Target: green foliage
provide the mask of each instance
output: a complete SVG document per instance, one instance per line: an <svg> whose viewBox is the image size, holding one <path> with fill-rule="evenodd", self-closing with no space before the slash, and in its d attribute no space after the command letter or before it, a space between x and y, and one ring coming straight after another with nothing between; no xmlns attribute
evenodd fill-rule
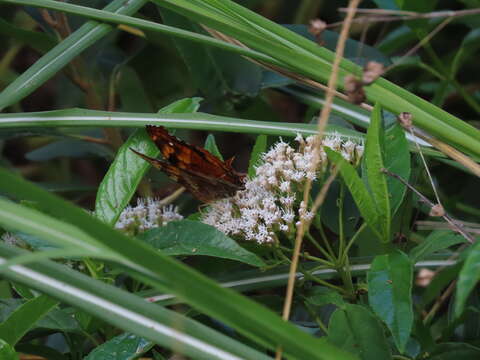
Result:
<svg viewBox="0 0 480 360"><path fill-rule="evenodd" d="M446 3L405 0L374 0L371 5L385 13L370 21L393 20L387 28L360 21L353 23L338 68L337 91L346 93L347 76L354 76L366 99L362 106L335 97L314 176L310 136L317 133L317 113L325 105L323 87L331 78L339 32L334 23L316 37L306 24L317 16L341 23L344 17L334 2L302 1L162 0L116 0L99 10L84 0L73 3L48 0L3 0L0 21L0 195L0 359L18 359L20 353L56 360L77 359L168 359L178 355L198 359L270 359L280 350L284 359L476 359L479 355L479 243L470 243L406 187L405 182L434 202L438 193L445 211L468 232L478 233L478 178L471 173L480 156L480 132L475 125L480 113L480 97L476 89L480 25L477 0L456 0ZM161 155L143 128L146 124L162 126L223 160L235 158L236 174L204 173L200 164L177 170L182 183L223 193L237 173L245 175L245 188L232 199L201 204L130 150L154 157ZM471 163L449 156L406 131L396 120L401 112L411 113L415 132L440 141L471 158ZM299 253L292 303L285 305L284 289L287 284L300 220L310 221ZM363 66L373 59L389 69L368 85L362 80ZM219 212L216 223L202 223L213 210ZM315 213L308 212L321 194L326 196ZM199 157L186 152L182 164ZM420 41L414 55L402 56ZM178 167L174 156L163 159ZM306 178L314 179L309 195ZM292 309L286 322L284 307Z"/></svg>
<svg viewBox="0 0 480 360"><path fill-rule="evenodd" d="M381 324L369 310L362 306L352 304L348 304L343 307L336 310L331 317L328 332L328 340L332 343L337 345L359 356L360 359L390 359L391 355L387 340L384 334Z"/></svg>
<svg viewBox="0 0 480 360"><path fill-rule="evenodd" d="M406 255L398 251L389 254L377 256L373 261L370 269L367 275L369 304L377 315L383 320L390 330L394 339L396 345L400 352L403 353L410 336L413 322L412 295L412 285L413 267L411 262Z"/></svg>
<svg viewBox="0 0 480 360"><path fill-rule="evenodd" d="M218 230L211 226L196 221L186 220L182 220L169 223L166 226L152 229L140 235L138 237L165 254L174 256L183 255L203 255L234 260L246 263L255 266L264 266L265 264L258 256L244 249L233 240Z"/></svg>
<svg viewBox="0 0 480 360"><path fill-rule="evenodd" d="M129 333L124 333L117 336L104 343L96 348L83 359L87 360L132 360L148 351L154 344L153 342Z"/></svg>

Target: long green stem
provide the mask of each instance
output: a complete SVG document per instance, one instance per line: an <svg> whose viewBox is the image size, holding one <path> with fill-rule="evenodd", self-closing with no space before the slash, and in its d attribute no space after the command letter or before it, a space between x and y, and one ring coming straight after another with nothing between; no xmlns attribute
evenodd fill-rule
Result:
<svg viewBox="0 0 480 360"><path fill-rule="evenodd" d="M342 258L342 256L341 256L344 251L345 243L344 222L343 213L344 205L345 191L345 187L342 181L340 188L340 192L338 202L338 215L339 237L339 254L338 258L341 262Z"/></svg>
<svg viewBox="0 0 480 360"><path fill-rule="evenodd" d="M364 222L352 237L345 248L341 255L342 262L344 262L346 257L348 257L348 253L351 247L354 243L355 241L365 228L366 228L367 224L365 223Z"/></svg>

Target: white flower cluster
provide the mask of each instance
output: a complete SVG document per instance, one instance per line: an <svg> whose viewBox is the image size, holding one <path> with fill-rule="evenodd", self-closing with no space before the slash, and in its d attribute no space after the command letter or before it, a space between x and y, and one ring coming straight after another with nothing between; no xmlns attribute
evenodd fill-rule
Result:
<svg viewBox="0 0 480 360"><path fill-rule="evenodd" d="M5 244L13 246L22 246L23 244L23 242L14 235L8 232L4 232L0 238Z"/></svg>
<svg viewBox="0 0 480 360"><path fill-rule="evenodd" d="M136 207L127 206L121 214L114 228L116 228L125 232L131 235L135 235L150 229L153 228L166 225L168 222L176 220L182 220L183 216L178 213L178 208L172 205L162 206L160 200L150 198L148 199L138 199Z"/></svg>
<svg viewBox="0 0 480 360"><path fill-rule="evenodd" d="M311 136L305 139L300 134L295 139L299 144L297 151L288 144L282 141L276 144L266 153L262 157L262 164L256 168L256 177L246 180L244 190L238 191L233 197L213 202L201 218L203 222L213 226L228 235L236 235L250 241L255 241L260 244L276 242L276 233L294 231L295 226L300 219L311 220L314 214L307 210L307 205L299 201L306 179L315 180L318 172L324 171L327 163L325 151L321 150L317 167L313 167L314 157L315 136ZM324 139L322 144L340 153L348 161L355 162L360 158L364 147L351 141L344 141L338 136L332 136Z"/></svg>

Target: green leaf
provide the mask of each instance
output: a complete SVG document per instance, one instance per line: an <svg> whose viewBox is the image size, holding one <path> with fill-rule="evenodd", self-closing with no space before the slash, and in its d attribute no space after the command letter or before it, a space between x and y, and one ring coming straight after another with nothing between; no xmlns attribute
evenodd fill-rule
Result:
<svg viewBox="0 0 480 360"><path fill-rule="evenodd" d="M7 319L0 324L0 339L2 339L12 346L14 346L29 330L33 328L37 321L43 317L56 306L59 302L46 295L41 295L26 302L15 310Z"/></svg>
<svg viewBox="0 0 480 360"><path fill-rule="evenodd" d="M459 46L451 65L451 75L453 79L455 77L462 64L474 54L479 49L480 45L480 28L477 28L470 31L464 38L461 45Z"/></svg>
<svg viewBox="0 0 480 360"><path fill-rule="evenodd" d="M166 226L152 229L138 236L141 239L153 246L154 248L162 250L162 253L175 256L180 255L204 255L234 260L243 262L253 266L264 266L265 264L259 257L239 246L236 242L214 227L197 221L185 220L169 222Z"/></svg>
<svg viewBox="0 0 480 360"><path fill-rule="evenodd" d="M385 168L394 173L400 176L404 179L409 179L411 170L409 146L408 142L405 136L405 132L397 121L393 125L386 129L385 134L384 150L383 154L384 164ZM392 215L396 213L404 198L406 193L406 186L393 177L387 176L386 179L389 196L391 212Z"/></svg>
<svg viewBox="0 0 480 360"><path fill-rule="evenodd" d="M423 260L428 255L440 250L445 249L453 245L466 242L465 238L459 234L451 231L434 231L423 241L418 245L412 249L410 251L409 255L413 263Z"/></svg>
<svg viewBox="0 0 480 360"><path fill-rule="evenodd" d="M263 153L265 153L267 149L267 136L263 135L258 135L256 139L256 141L251 153L250 158L248 170L248 175L251 179L252 178L254 177L256 173L256 168L254 168L260 164Z"/></svg>
<svg viewBox="0 0 480 360"><path fill-rule="evenodd" d="M216 143L215 138L213 134L209 134L205 142L204 148L218 158L223 161L224 160L222 155L218 148L217 144Z"/></svg>
<svg viewBox="0 0 480 360"><path fill-rule="evenodd" d="M341 308L337 309L333 314L330 319L328 331L328 341L358 356L361 360L387 360L391 359L391 355L389 346L382 327L380 323L371 312L362 306L352 304L348 304Z"/></svg>
<svg viewBox="0 0 480 360"><path fill-rule="evenodd" d="M455 307L454 314L455 312L455 317L459 317L462 313L464 309L466 301L470 293L473 289L477 283L480 278L480 266L477 265L480 263L480 243L478 240L470 249L460 272L456 288Z"/></svg>
<svg viewBox="0 0 480 360"><path fill-rule="evenodd" d="M97 347L88 354L83 360L130 360L137 359L138 357L146 352L155 345L155 343L146 339L130 333L124 333L113 338Z"/></svg>
<svg viewBox="0 0 480 360"><path fill-rule="evenodd" d="M383 235L378 230L380 227L378 214L373 199L353 166L344 159L341 155L326 147L324 148L329 160L333 162L337 166L342 177L351 193L354 200L361 214L371 230L380 241L384 241Z"/></svg>
<svg viewBox="0 0 480 360"><path fill-rule="evenodd" d="M363 162L366 168L366 176L368 180L368 185L374 201L377 214L379 220L377 224L379 232L381 233L383 242L388 242L390 238L390 232L391 216L389 195L387 185L386 175L381 171L384 167L382 154L384 149L383 142L384 140L383 125L381 110L381 106L377 103L372 111L370 125L368 129L363 158Z"/></svg>
<svg viewBox="0 0 480 360"><path fill-rule="evenodd" d="M312 289L312 293L306 298L306 302L312 305L321 306L329 304L333 304L339 307L343 307L345 304L343 297L337 292L329 288L321 286L317 286Z"/></svg>
<svg viewBox="0 0 480 360"><path fill-rule="evenodd" d="M37 322L36 326L41 328L55 330L63 332L80 332L81 330L78 322L66 311L62 309L55 308L51 310L48 314Z"/></svg>
<svg viewBox="0 0 480 360"><path fill-rule="evenodd" d="M474 360L480 358L480 348L471 345L466 343L444 343L436 345L434 349L430 354L425 360Z"/></svg>
<svg viewBox="0 0 480 360"><path fill-rule="evenodd" d="M411 292L412 288L413 266L410 259L403 253L397 250L395 252L375 257L370 269L367 274L369 303L374 311L387 326L392 334L396 345L400 352L403 353L410 336L413 322L412 296Z"/></svg>
<svg viewBox="0 0 480 360"><path fill-rule="evenodd" d="M144 90L144 85L135 70L129 66L124 65L119 70L118 74L119 78L116 90L117 91L121 101L121 111L153 112L152 104L149 101L148 93Z"/></svg>
<svg viewBox="0 0 480 360"><path fill-rule="evenodd" d="M132 148L150 157L157 157L160 152L158 148L152 142L144 129L139 129L133 133L125 143L120 148L106 175L104 177L98 189L95 207L95 215L104 222L113 225L117 220L120 214L129 202L142 178L150 167L150 164L141 159L129 149ZM185 98L177 101L160 110L161 114L181 113L194 112L198 109L201 98Z"/></svg>
<svg viewBox="0 0 480 360"><path fill-rule="evenodd" d="M12 345L11 345L0 338L0 359L5 360L17 360L20 358L19 357Z"/></svg>
<svg viewBox="0 0 480 360"><path fill-rule="evenodd" d="M194 84L196 88L211 98L217 98L223 96L228 93L254 96L259 92L262 75L261 68L257 65L236 55L225 51L201 44L197 44L187 40L175 38L174 42L186 65L189 70ZM196 33L203 34L205 33L201 26L180 15L165 9L159 9L165 24Z"/></svg>

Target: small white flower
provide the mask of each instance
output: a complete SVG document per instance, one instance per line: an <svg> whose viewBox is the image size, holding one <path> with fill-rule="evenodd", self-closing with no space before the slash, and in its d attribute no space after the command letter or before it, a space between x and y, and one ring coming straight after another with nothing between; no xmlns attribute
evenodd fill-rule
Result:
<svg viewBox="0 0 480 360"><path fill-rule="evenodd" d="M172 205L162 206L160 200L150 198L148 199L138 199L136 207L127 206L121 214L114 228L116 228L132 235L135 235L153 228L166 225L169 221L180 220L184 217L178 213L178 208Z"/></svg>
<svg viewBox="0 0 480 360"><path fill-rule="evenodd" d="M22 241L12 234L7 232L6 232L1 236L1 240L8 245L15 246L16 246L22 243Z"/></svg>
<svg viewBox="0 0 480 360"><path fill-rule="evenodd" d="M248 241L255 241L260 244L272 243L276 239L274 230L285 232L300 224L299 219L310 221L316 215L308 210L302 201L299 209L295 205L299 194L293 191L297 188L302 188L307 179L316 180L317 172L325 170L326 155L322 147L319 155L315 156L316 141L314 136L310 136L305 139L298 133L296 139L299 145L297 150L281 140L262 156L263 163L256 167L256 177L246 180L245 189L237 192L233 197L212 203L202 217L203 222L213 226L228 235L236 235ZM328 146L335 150L340 151L351 159L359 157L359 145L348 141L344 145L340 136L334 135L323 140L323 145Z"/></svg>

